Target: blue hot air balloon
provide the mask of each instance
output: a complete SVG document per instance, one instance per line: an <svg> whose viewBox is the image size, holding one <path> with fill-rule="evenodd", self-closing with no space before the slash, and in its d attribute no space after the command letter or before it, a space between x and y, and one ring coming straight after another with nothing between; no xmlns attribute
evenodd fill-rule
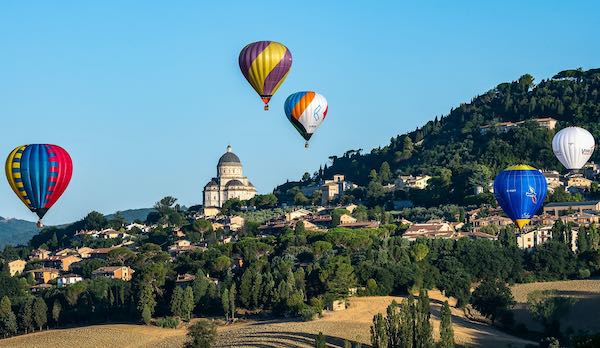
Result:
<svg viewBox="0 0 600 348"><path fill-rule="evenodd" d="M527 165L516 165L507 168L499 173L496 177L494 183L494 194L499 204L507 215L521 229L528 223L532 217L542 206L547 194L547 183L545 177L536 169Z"/></svg>

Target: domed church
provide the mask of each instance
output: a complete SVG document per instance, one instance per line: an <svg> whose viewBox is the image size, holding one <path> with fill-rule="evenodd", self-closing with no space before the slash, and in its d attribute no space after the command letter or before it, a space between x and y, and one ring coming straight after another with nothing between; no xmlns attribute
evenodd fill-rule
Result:
<svg viewBox="0 0 600 348"><path fill-rule="evenodd" d="M236 154L232 152L232 148L228 144L226 153L221 156L218 162L217 169L217 177L212 179L204 188L203 193L203 207L222 207L223 203L229 199L236 198L243 200L247 200L253 197L257 194L255 187L243 174L243 168L240 159Z"/></svg>

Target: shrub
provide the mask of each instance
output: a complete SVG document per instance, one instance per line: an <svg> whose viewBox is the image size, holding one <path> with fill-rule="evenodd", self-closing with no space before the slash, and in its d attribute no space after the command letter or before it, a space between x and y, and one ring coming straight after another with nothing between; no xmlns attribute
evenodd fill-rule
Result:
<svg viewBox="0 0 600 348"><path fill-rule="evenodd" d="M591 271L589 269L583 268L578 270L578 278L581 279L586 279L590 277L591 275Z"/></svg>
<svg viewBox="0 0 600 348"><path fill-rule="evenodd" d="M179 318L174 317L163 317L165 318L160 318L156 320L156 325L163 328L176 328L179 326L180 322Z"/></svg>
<svg viewBox="0 0 600 348"><path fill-rule="evenodd" d="M324 311L325 305L325 304L322 298L323 297L312 297L309 302L312 307L314 308L316 314L317 313L320 317L322 314L323 309Z"/></svg>
<svg viewBox="0 0 600 348"><path fill-rule="evenodd" d="M210 321L205 319L201 319L189 328L187 335L191 340L185 343L184 348L206 348L210 347L214 342L216 338L217 334L216 328L214 323Z"/></svg>
<svg viewBox="0 0 600 348"><path fill-rule="evenodd" d="M310 321L314 319L317 312L314 307L308 306L310 305L303 304L298 310L298 314L304 322L305 321Z"/></svg>
<svg viewBox="0 0 600 348"><path fill-rule="evenodd" d="M150 309L149 306L144 306L142 313L142 320L146 325L150 325L152 318L152 314Z"/></svg>

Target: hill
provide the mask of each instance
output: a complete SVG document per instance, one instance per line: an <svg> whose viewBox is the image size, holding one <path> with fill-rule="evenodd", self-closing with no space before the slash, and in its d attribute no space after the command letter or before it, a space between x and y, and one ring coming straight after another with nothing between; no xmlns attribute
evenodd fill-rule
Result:
<svg viewBox="0 0 600 348"><path fill-rule="evenodd" d="M36 223L24 220L0 217L0 248L4 248L4 246L9 245L25 244L35 235L40 231L36 226Z"/></svg>
<svg viewBox="0 0 600 348"><path fill-rule="evenodd" d="M105 215L108 220L114 219L118 214L122 216L127 223L131 223L136 220L145 221L149 213L156 211L154 208L141 208L137 209L131 209L117 212L113 214Z"/></svg>
<svg viewBox="0 0 600 348"><path fill-rule="evenodd" d="M5 247L7 245L27 245L31 239L39 234L40 230L36 227L36 223L28 221L11 218L6 218L0 217L0 249ZM111 214L104 216L108 220L113 220L118 214L128 223L138 220L145 221L147 216L150 212L155 211L153 208L142 208L138 209L131 209ZM56 227L64 227L72 225L74 223L67 223ZM51 225L48 230L54 230Z"/></svg>
<svg viewBox="0 0 600 348"><path fill-rule="evenodd" d="M343 173L348 180L370 189L352 193L357 199L365 199L373 205L377 204L382 191L376 184L392 183L397 174L426 174L433 177L429 188L422 193L423 197L416 194L410 197L417 205L432 206L450 203L460 204L477 203L490 197L472 197L474 187L488 182L500 170L512 164L524 162L539 168L562 170L561 164L554 158L551 148L551 140L554 132L529 121L549 117L557 120L556 129L575 124L587 129L600 140L600 69L585 70L564 70L536 85L532 76L526 73L516 81L500 84L493 89L452 110L446 115L428 122L414 131L393 137L388 145L372 149L368 154L361 149L346 151L342 156L330 156L331 164L317 170L310 180L299 182L289 182L276 188L275 193L284 201L293 200L294 189L325 179L330 179L334 174ZM515 122L526 121L508 130L491 127L485 132L481 127L504 122ZM591 159L597 162L600 158L600 151L596 151Z"/></svg>

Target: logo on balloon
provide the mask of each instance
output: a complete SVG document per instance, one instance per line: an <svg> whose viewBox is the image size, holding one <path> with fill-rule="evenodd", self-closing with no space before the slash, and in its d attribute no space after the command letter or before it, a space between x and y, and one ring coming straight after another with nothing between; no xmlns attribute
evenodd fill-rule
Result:
<svg viewBox="0 0 600 348"><path fill-rule="evenodd" d="M316 109L315 109L313 113L313 117L315 121L319 121L320 120L319 113L321 109L321 105L318 105Z"/></svg>
<svg viewBox="0 0 600 348"><path fill-rule="evenodd" d="M537 204L537 195L534 188L530 186L529 185L529 190L530 191L526 192L526 196L531 198L533 204Z"/></svg>

